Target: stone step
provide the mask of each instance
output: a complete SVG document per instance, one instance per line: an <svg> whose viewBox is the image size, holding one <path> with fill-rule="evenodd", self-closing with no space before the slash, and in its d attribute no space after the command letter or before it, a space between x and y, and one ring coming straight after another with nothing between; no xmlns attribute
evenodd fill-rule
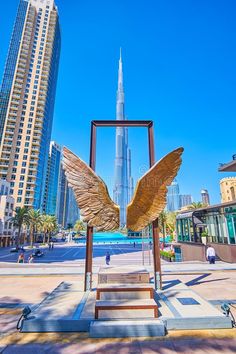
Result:
<svg viewBox="0 0 236 354"><path fill-rule="evenodd" d="M98 284L107 283L129 283L127 284L135 283L133 284L140 283L149 283L150 277L150 275L148 271L144 268L140 267L135 267L128 266L124 267L112 267L100 268L98 276Z"/></svg>
<svg viewBox="0 0 236 354"><path fill-rule="evenodd" d="M133 318L158 318L158 308L156 302L152 299L130 299L128 300L96 300L95 307L95 319L113 319L124 318L128 319Z"/></svg>
<svg viewBox="0 0 236 354"><path fill-rule="evenodd" d="M98 284L97 288L96 299L99 300L106 300L139 299L153 299L153 295L154 291L153 286L150 284L145 284L139 283L141 284Z"/></svg>
<svg viewBox="0 0 236 354"><path fill-rule="evenodd" d="M163 321L157 319L149 320L143 319L145 320L126 320L118 321L120 320L112 321L92 321L90 325L90 337L95 338L112 338L117 337L115 338L134 337L149 337L164 336L166 333L166 329Z"/></svg>

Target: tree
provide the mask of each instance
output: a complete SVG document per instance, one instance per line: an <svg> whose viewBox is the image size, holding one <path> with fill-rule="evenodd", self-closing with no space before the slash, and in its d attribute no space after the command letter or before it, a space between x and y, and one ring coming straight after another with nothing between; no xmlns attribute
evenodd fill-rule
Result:
<svg viewBox="0 0 236 354"><path fill-rule="evenodd" d="M16 208L15 213L15 215L10 219L10 223L11 221L13 225L14 226L18 228L18 234L15 241L16 245L16 247L18 247L21 234L22 226L26 223L27 219L27 212L28 212L27 208L23 207L18 207L20 208Z"/></svg>
<svg viewBox="0 0 236 354"><path fill-rule="evenodd" d="M67 226L68 231L69 230L70 233L71 229L73 229L73 224L72 223L68 223Z"/></svg>
<svg viewBox="0 0 236 354"><path fill-rule="evenodd" d="M49 239L51 236L52 232L55 232L58 228L57 220L55 216L53 215L49 215L48 229L49 235Z"/></svg>
<svg viewBox="0 0 236 354"><path fill-rule="evenodd" d="M207 205L201 202L193 202L192 204L187 207L189 208L187 209L192 210L200 208L203 208L207 206Z"/></svg>
<svg viewBox="0 0 236 354"><path fill-rule="evenodd" d="M31 246L33 246L34 238L35 231L41 227L42 223L42 215L40 214L40 210L29 209L27 215L27 223L29 227L30 231L30 242Z"/></svg>
<svg viewBox="0 0 236 354"><path fill-rule="evenodd" d="M57 229L57 220L55 216L53 215L49 215L43 214L41 217L41 221L40 228L44 234L43 243L47 242L46 241L47 236L49 233L49 237L50 239L50 234Z"/></svg>
<svg viewBox="0 0 236 354"><path fill-rule="evenodd" d="M78 220L77 220L74 226L74 230L78 232L86 230L84 229L86 228L84 223L82 222L84 221Z"/></svg>
<svg viewBox="0 0 236 354"><path fill-rule="evenodd" d="M163 243L165 244L166 228L167 217L167 213L164 209L159 215L158 222L159 220L159 225L161 229L163 236Z"/></svg>

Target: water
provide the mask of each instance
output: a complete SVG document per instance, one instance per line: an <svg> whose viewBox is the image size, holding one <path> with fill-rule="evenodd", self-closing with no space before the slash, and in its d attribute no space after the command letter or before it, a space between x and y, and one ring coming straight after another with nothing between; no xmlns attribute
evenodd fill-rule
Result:
<svg viewBox="0 0 236 354"><path fill-rule="evenodd" d="M134 242L137 243L142 243L142 238L128 238L126 234L119 233L105 232L96 232L98 233L94 233L93 240L94 243L110 243L115 244L113 243L124 244L129 244ZM85 238L81 239L77 239L76 242L79 243L83 244L86 242ZM151 241L151 237L150 239L146 238L143 238L144 242L148 242ZM168 238L166 238L166 242L169 242ZM160 238L161 243L162 242L162 238Z"/></svg>

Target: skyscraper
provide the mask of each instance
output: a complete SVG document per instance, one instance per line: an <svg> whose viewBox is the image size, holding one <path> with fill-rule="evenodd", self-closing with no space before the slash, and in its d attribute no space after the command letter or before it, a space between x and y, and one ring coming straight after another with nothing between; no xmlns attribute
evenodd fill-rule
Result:
<svg viewBox="0 0 236 354"><path fill-rule="evenodd" d="M59 181L61 165L61 160L62 156L61 152L61 148L55 141L51 141L50 144L49 154L47 168L46 180L44 193L43 210L46 214L52 215L56 215L56 211L59 197Z"/></svg>
<svg viewBox="0 0 236 354"><path fill-rule="evenodd" d="M177 181L175 179L168 188L167 199L167 211L175 211L179 209L180 207L180 201L179 186Z"/></svg>
<svg viewBox="0 0 236 354"><path fill-rule="evenodd" d="M9 180L11 188L10 192L16 200L16 207L28 206L42 209L47 167L47 163L53 116L58 69L60 50L60 32L57 8L52 0L20 0L19 6L14 26L0 92L0 178Z"/></svg>
<svg viewBox="0 0 236 354"><path fill-rule="evenodd" d="M193 200L192 195L180 195L180 203L179 207L181 208L192 204L193 202Z"/></svg>
<svg viewBox="0 0 236 354"><path fill-rule="evenodd" d="M114 202L120 206L120 225L125 227L126 221L126 207L130 200L133 193L133 180L131 176L131 152L128 146L128 128L116 127L116 143L115 166L115 180L113 192L113 198ZM118 76L118 86L116 104L116 120L125 120L124 101L123 74L122 61L121 50L120 53L119 65Z"/></svg>
<svg viewBox="0 0 236 354"><path fill-rule="evenodd" d="M78 206L75 198L74 193L71 187L68 187L68 183L66 177L65 172L61 165L59 180L59 186L57 204L56 217L57 215L58 224L65 228L66 228L68 224L72 224L74 225L76 221L80 218L80 214Z"/></svg>
<svg viewBox="0 0 236 354"><path fill-rule="evenodd" d="M210 205L210 200L208 190L204 189L202 189L201 192L202 203L208 205Z"/></svg>

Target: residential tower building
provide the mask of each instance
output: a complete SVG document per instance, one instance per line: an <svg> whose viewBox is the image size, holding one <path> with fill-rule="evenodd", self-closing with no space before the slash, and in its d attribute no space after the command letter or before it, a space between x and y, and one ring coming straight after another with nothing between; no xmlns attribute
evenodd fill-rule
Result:
<svg viewBox="0 0 236 354"><path fill-rule="evenodd" d="M62 156L61 151L61 147L55 141L51 141L50 144L49 154L47 167L47 171L45 187L44 194L43 208L43 212L50 215L56 215L57 205L59 197L59 181L61 165L61 160Z"/></svg>
<svg viewBox="0 0 236 354"><path fill-rule="evenodd" d="M208 190L204 189L201 190L201 195L202 203L206 205L210 205L210 199L209 195Z"/></svg>
<svg viewBox="0 0 236 354"><path fill-rule="evenodd" d="M168 188L167 199L167 206L166 208L168 212L170 212L178 210L180 207L180 200L179 185L177 181L175 179Z"/></svg>
<svg viewBox="0 0 236 354"><path fill-rule="evenodd" d="M19 6L14 26L0 92L0 178L10 182L10 193L14 198L16 207L26 206L42 210L47 168L47 161L51 134L57 78L60 50L60 32L58 12L53 0L20 0Z"/></svg>

